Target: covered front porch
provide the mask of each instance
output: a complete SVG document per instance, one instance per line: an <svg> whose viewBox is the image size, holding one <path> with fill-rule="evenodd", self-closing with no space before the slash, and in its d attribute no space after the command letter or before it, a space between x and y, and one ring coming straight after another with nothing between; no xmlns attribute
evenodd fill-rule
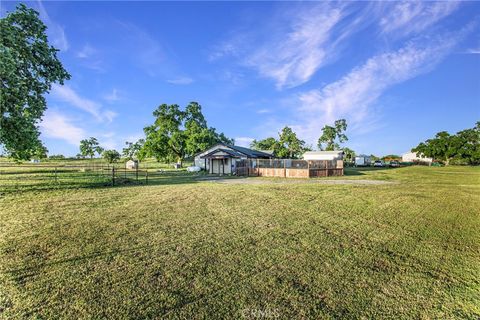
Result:
<svg viewBox="0 0 480 320"><path fill-rule="evenodd" d="M237 159L240 159L241 155L231 150L225 149L217 149L201 157L205 162L205 167L207 171L211 174L216 174L220 175L231 174L235 172L235 163Z"/></svg>

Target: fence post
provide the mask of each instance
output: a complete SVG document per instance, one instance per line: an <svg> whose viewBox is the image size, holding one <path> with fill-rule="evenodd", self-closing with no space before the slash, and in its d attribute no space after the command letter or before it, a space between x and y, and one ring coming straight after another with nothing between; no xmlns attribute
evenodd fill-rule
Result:
<svg viewBox="0 0 480 320"><path fill-rule="evenodd" d="M148 169L146 169L146 184L148 184Z"/></svg>
<svg viewBox="0 0 480 320"><path fill-rule="evenodd" d="M116 167L112 166L112 186L116 185L115 184L115 168Z"/></svg>
<svg viewBox="0 0 480 320"><path fill-rule="evenodd" d="M138 163L135 168L136 168L136 179L138 183Z"/></svg>
<svg viewBox="0 0 480 320"><path fill-rule="evenodd" d="M55 167L55 183L57 183L57 167Z"/></svg>
<svg viewBox="0 0 480 320"><path fill-rule="evenodd" d="M286 163L285 159L282 159L284 166L284 177L286 178L287 177L286 174Z"/></svg>

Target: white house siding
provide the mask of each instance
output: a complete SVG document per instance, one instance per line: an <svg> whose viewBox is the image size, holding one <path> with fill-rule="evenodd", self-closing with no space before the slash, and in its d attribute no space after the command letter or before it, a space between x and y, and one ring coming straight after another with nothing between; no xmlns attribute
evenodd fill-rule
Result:
<svg viewBox="0 0 480 320"><path fill-rule="evenodd" d="M430 163L434 160L431 158L421 157L417 157L416 153L410 152L402 155L402 161L405 162L409 162L420 161Z"/></svg>

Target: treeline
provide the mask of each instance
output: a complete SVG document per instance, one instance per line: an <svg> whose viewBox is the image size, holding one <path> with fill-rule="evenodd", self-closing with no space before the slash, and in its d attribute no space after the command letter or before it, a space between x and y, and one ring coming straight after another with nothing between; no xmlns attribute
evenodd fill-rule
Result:
<svg viewBox="0 0 480 320"><path fill-rule="evenodd" d="M457 132L458 133L452 135L445 131L438 132L434 138L429 139L412 149L412 152L416 152L418 156L424 156L444 163L447 165L451 164L468 165L480 165L480 121L477 121L475 127Z"/></svg>

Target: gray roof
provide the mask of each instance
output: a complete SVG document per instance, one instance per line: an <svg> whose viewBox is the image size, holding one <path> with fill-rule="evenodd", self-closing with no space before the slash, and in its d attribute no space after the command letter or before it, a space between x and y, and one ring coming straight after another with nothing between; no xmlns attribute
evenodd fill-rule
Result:
<svg viewBox="0 0 480 320"><path fill-rule="evenodd" d="M251 158L271 158L274 156L273 155L266 152L261 151L257 150L251 149L244 147L229 145L226 146L241 153L242 153L246 155Z"/></svg>

